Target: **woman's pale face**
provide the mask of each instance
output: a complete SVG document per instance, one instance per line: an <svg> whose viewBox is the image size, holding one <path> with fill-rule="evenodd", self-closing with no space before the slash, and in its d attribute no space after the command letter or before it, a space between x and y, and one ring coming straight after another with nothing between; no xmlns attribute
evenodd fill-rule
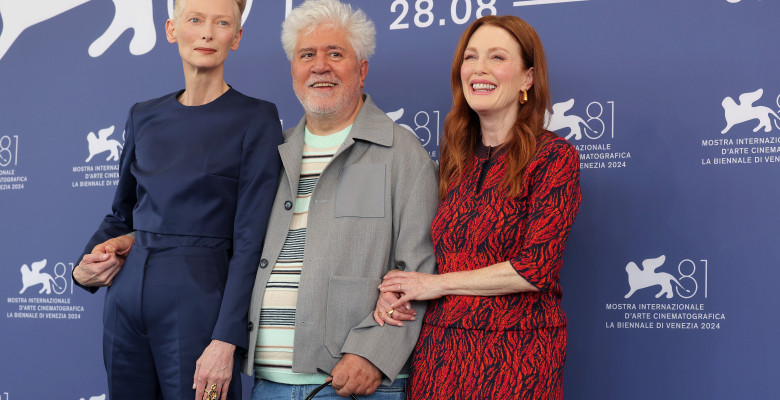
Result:
<svg viewBox="0 0 780 400"><path fill-rule="evenodd" d="M230 50L237 50L243 32L239 27L241 21L237 6L234 0L186 0L181 14L177 16L176 20L168 20L166 24L166 34L169 42L178 44L180 55L184 63L198 69L211 69L221 67L224 63Z"/></svg>
<svg viewBox="0 0 780 400"><path fill-rule="evenodd" d="M505 30L496 26L486 25L477 29L470 38L463 56L463 62L461 66L461 75L462 87L467 103L480 116L500 114L507 112L517 112L522 92L530 88L533 82L533 68L525 68L522 58L520 46L514 38Z"/></svg>

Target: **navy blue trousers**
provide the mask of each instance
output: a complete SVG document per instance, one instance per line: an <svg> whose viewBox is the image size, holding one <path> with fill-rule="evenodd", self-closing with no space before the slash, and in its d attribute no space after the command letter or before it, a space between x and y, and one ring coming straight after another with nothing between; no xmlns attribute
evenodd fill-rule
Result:
<svg viewBox="0 0 780 400"><path fill-rule="evenodd" d="M229 250L205 247L186 247L152 248L136 243L122 268L115 278L105 297L103 346L105 367L108 375L109 396L112 400L133 399L194 399L193 380L197 360L211 340L211 335L217 319L227 276ZM241 399L240 358L236 353L233 368L233 375L228 393L228 399Z"/></svg>

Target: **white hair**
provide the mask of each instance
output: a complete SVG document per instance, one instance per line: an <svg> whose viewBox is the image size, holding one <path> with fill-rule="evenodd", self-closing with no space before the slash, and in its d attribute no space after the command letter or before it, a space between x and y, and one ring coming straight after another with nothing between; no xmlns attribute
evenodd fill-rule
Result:
<svg viewBox="0 0 780 400"><path fill-rule="evenodd" d="M376 31L373 23L361 9L354 10L350 5L336 0L307 0L301 5L293 9L282 25L281 41L285 52L289 60L292 60L298 38L301 33L309 33L315 30L319 25L332 25L346 31L347 38L355 51L359 60L366 60L373 55L376 45Z"/></svg>
<svg viewBox="0 0 780 400"><path fill-rule="evenodd" d="M174 0L173 16L174 21L178 21L183 11L185 4L186 0ZM234 0L239 12L238 15L238 24L237 29L241 28L242 20L242 15L246 6L247 0Z"/></svg>

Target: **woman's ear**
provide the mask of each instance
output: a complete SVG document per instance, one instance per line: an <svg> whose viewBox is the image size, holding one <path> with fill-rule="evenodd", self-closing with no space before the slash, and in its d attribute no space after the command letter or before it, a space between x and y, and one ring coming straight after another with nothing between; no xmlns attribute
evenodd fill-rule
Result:
<svg viewBox="0 0 780 400"><path fill-rule="evenodd" d="M175 24L174 20L170 19L169 18L166 22L165 27L166 37L169 43L176 43L177 39L176 38Z"/></svg>
<svg viewBox="0 0 780 400"><path fill-rule="evenodd" d="M534 79L534 68L532 67L525 72L524 90L530 90L533 85Z"/></svg>

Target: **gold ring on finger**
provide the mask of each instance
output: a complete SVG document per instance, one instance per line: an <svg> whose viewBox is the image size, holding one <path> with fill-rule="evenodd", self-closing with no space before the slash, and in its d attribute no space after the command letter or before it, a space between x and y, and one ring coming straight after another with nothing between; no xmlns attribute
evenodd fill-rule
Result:
<svg viewBox="0 0 780 400"><path fill-rule="evenodd" d="M219 394L217 391L217 386L216 384L212 384L210 388L204 393L204 398L207 400L216 400L219 398Z"/></svg>
<svg viewBox="0 0 780 400"><path fill-rule="evenodd" d="M392 309L386 312L386 313L388 317L392 317L393 312L394 314L395 309Z"/></svg>

